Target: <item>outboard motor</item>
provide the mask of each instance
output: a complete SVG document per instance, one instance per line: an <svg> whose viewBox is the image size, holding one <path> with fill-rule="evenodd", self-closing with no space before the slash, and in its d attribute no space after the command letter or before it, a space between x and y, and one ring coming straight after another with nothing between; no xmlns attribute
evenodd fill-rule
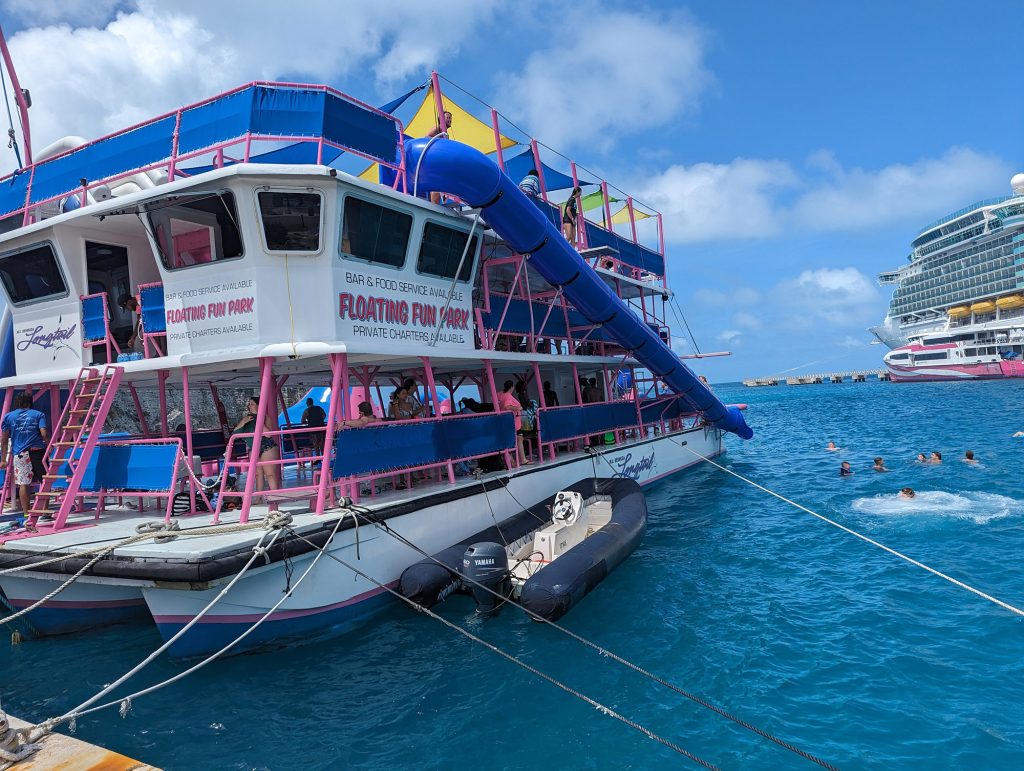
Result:
<svg viewBox="0 0 1024 771"><path fill-rule="evenodd" d="M462 571L476 604L477 614L488 615L497 612L502 602L493 594L481 588L482 586L504 597L509 596L511 589L507 554L504 546L491 542L483 542L470 545L465 552Z"/></svg>

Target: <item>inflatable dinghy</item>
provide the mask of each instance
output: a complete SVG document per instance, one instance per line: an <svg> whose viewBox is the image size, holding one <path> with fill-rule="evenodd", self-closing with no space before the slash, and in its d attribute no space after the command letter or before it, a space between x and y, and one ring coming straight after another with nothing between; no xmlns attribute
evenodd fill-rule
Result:
<svg viewBox="0 0 1024 771"><path fill-rule="evenodd" d="M405 569L398 586L404 596L426 607L432 607L455 592L468 593L474 597L479 614L496 613L506 599L517 602L537 616L549 620L557 620L589 593L637 547L646 531L647 505L641 488L634 480L622 478L587 478L576 482L552 497Z"/></svg>

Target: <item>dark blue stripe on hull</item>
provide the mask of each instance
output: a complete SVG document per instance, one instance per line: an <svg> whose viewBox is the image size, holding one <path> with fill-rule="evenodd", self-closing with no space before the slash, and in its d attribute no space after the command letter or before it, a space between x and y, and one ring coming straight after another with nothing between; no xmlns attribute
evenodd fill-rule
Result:
<svg viewBox="0 0 1024 771"><path fill-rule="evenodd" d="M268 620L231 650L232 654L252 649L269 643L282 644L294 639L324 632L339 634L349 631L372 615L385 609L393 599L389 593L382 592L363 601L318 613L278 620ZM177 657L192 657L208 655L219 650L250 628L254 622L247 621L238 623L200 623L193 627L169 649L169 655ZM156 624L165 642L184 627L185 623L164 622Z"/></svg>

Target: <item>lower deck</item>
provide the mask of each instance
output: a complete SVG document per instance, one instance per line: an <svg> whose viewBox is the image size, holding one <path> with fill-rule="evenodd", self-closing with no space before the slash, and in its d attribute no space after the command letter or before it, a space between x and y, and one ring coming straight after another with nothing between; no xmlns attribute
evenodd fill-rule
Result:
<svg viewBox="0 0 1024 771"><path fill-rule="evenodd" d="M390 520L412 512L438 506L456 507L458 503L483 496L482 504L503 509L512 508L524 509L538 502L530 498L531 480L556 469L570 476L625 476L647 485L705 457L722 453L721 433L714 429L697 426L664 433L659 432L612 445L564 451L555 458L508 470L482 472L478 469L451 482L446 479L423 479L405 488L391 481L380 479L362 484L360 509L374 520ZM134 562L182 563L184 574L192 570L183 566L201 563L223 555L250 551L267 533L263 526L273 510L290 516L290 527L300 534L332 528L339 518L350 517L350 508L338 504L318 514L310 495L252 503L244 530L240 510L194 514L173 518L173 526L180 527L174 540L157 541L152 538L117 547L104 561L127 560ZM162 505L140 497L141 510L114 501L101 512L88 511L71 515L62 530L9 541L0 547L5 566L17 564L18 556L35 563L37 555L86 555L139 535L137 528L158 525L164 520ZM304 484L315 472L307 462L296 462L285 467L285 483ZM75 572L61 563L41 568L41 572ZM103 580L92 571L81 579L86 582ZM190 531L216 530L210 535L182 535ZM344 521L338 529L351 529L353 521ZM153 585L154 580L138 579L140 585Z"/></svg>

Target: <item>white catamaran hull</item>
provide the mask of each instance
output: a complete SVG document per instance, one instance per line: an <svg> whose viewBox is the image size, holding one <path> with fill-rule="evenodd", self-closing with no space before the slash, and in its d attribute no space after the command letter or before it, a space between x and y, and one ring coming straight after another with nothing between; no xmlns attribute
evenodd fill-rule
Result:
<svg viewBox="0 0 1024 771"><path fill-rule="evenodd" d="M307 578L295 586L318 552L307 552L291 560L253 567L209 612L172 647L172 654L189 656L210 653L229 643L260 619L291 587L296 587L275 612L235 650L274 640L351 626L386 604L390 596L380 585L394 586L404 568L422 559L422 555L379 528L365 525L340 531ZM628 476L645 485L700 462L697 454L713 458L724 450L720 431L699 428L631 444L607 448L596 457L584 456L520 469L507 476L507 486L476 493L470 486L462 496L388 519L387 526L430 554L518 512L585 476ZM54 601L28 615L35 630L43 634L92 627L136 615L143 599L166 640L201 612L229 579L203 590L164 588L143 582L83 577ZM3 578L0 583L14 607L23 607L45 595L67 576L39 575ZM327 555L332 555L370 576L366 580Z"/></svg>

